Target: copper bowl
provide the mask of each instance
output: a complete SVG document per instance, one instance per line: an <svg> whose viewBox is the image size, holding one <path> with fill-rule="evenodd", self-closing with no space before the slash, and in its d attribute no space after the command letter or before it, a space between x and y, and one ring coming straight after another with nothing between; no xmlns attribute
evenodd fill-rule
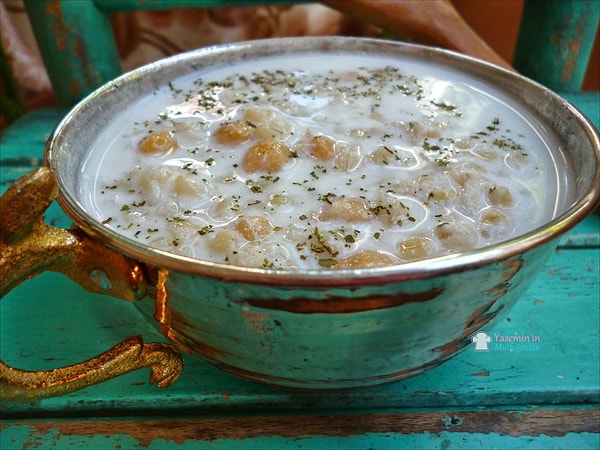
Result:
<svg viewBox="0 0 600 450"><path fill-rule="evenodd" d="M58 126L47 143L46 163L58 179L59 203L76 224L75 233L86 235L97 247L107 247L135 262L127 276L97 263L74 269L85 276L93 272L97 290L107 291L115 295L142 298L134 303L179 349L201 357L211 364L239 376L267 384L304 389L334 389L372 386L401 380L437 366L468 345L473 334L504 317L523 294L555 248L558 237L578 223L598 205L600 197L600 148L598 132L581 113L557 94L516 73L452 52L411 44L359 38L328 37L276 39L205 48L162 60L124 75L103 86L75 107ZM200 261L154 249L122 236L98 221L84 206L80 193L82 163L94 141L124 108L171 80L215 66L264 57L310 51L327 53L379 53L397 61L406 58L442 65L449 71L502 91L518 108L532 115L544 128L556 134L561 145L552 150L565 161L572 175L565 192L561 192L563 206L551 221L526 234L483 249L382 268L339 271L286 271L250 268ZM112 276L134 281L134 287L120 284Z"/></svg>

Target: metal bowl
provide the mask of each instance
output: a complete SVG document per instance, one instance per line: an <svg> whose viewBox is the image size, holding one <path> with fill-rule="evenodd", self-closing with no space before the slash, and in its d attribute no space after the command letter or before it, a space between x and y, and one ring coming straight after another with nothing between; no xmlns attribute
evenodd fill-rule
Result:
<svg viewBox="0 0 600 450"><path fill-rule="evenodd" d="M407 378L437 366L469 344L473 334L505 316L522 295L554 249L559 236L579 222L598 205L600 194L600 144L597 130L567 101L540 85L513 72L452 52L411 44L359 38L328 37L276 39L213 47L178 55L141 68L108 83L77 105L56 128L46 147L46 163L58 176L59 202L64 210L92 239L142 263L148 284L147 297L135 305L180 349L206 359L211 364L239 376L267 384L306 389L334 389L373 386ZM82 165L88 150L117 114L143 96L174 79L217 65L306 51L327 53L376 53L397 61L406 58L435 63L460 76L467 76L504 93L518 109L529 112L546 129L556 134L561 144L555 150L573 174L565 192L560 192L566 206L547 224L514 239L478 250L382 268L344 271L283 271L248 268L200 261L157 250L121 236L98 221L84 206L80 186Z"/></svg>

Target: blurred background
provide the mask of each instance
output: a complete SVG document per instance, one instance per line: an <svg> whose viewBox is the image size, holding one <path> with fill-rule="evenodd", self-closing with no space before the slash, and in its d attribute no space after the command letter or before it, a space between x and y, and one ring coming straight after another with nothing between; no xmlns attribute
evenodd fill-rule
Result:
<svg viewBox="0 0 600 450"><path fill-rule="evenodd" d="M111 18L123 70L129 70L157 59L187 50L209 45L265 37L339 34L343 35L382 36L382 30L318 3L310 3L291 6L237 7L210 9L192 9L150 12L115 13ZM5 103L17 91L25 110L55 105L50 83L39 55L22 0L0 0L0 13L2 45L2 81L0 96L3 101L3 112L7 111ZM451 4L478 35L498 54L506 61L512 62L524 0L450 0ZM600 53L597 33L591 59L583 86L583 90L600 91ZM11 121L4 115L0 121L0 127Z"/></svg>

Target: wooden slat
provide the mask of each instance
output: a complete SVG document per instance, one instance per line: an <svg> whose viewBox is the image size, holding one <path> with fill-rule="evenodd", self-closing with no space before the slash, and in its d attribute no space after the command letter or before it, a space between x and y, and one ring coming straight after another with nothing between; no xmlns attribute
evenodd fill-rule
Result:
<svg viewBox="0 0 600 450"><path fill-rule="evenodd" d="M246 448L254 448L251 443L263 442L262 448L273 448L264 444L272 437L294 441L303 447L318 448L315 443L325 444L328 438L349 438L369 435L383 443L385 439L396 438L400 448L404 437L413 435L468 434L478 436L483 446L501 442L502 437L525 438L531 442L534 437L560 438L568 435L597 432L600 419L600 410L595 408L576 410L554 409L530 409L526 411L494 410L447 411L387 413L331 414L205 418L151 419L138 418L124 421L102 420L39 421L33 422L11 422L4 425L6 431L26 430L30 444L43 442L45 437L56 435L54 441L84 443L97 437L111 435L112 442L128 440L144 448L160 445L164 448L187 444L198 448L203 443L213 442L214 448L233 448L232 442L245 443ZM594 438L588 436L588 442L593 442Z"/></svg>

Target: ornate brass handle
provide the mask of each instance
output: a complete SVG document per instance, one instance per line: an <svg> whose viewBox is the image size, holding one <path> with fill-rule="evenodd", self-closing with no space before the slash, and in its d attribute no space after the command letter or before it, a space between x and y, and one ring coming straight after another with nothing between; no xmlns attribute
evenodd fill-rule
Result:
<svg viewBox="0 0 600 450"><path fill-rule="evenodd" d="M0 298L20 283L45 271L56 271L66 274L90 292L106 294L132 301L145 297L147 286L143 268L137 263L86 236L80 229L65 230L49 226L43 220L43 213L58 195L58 185L55 175L49 168L41 167L27 174L12 184L0 199ZM65 394L144 367L151 367L151 383L156 383L160 387L166 387L178 378L183 366L181 356L171 345L159 343L144 344L140 337L131 337L99 356L82 363L47 371L25 371L10 367L0 360L0 398L10 400L46 397Z"/></svg>

